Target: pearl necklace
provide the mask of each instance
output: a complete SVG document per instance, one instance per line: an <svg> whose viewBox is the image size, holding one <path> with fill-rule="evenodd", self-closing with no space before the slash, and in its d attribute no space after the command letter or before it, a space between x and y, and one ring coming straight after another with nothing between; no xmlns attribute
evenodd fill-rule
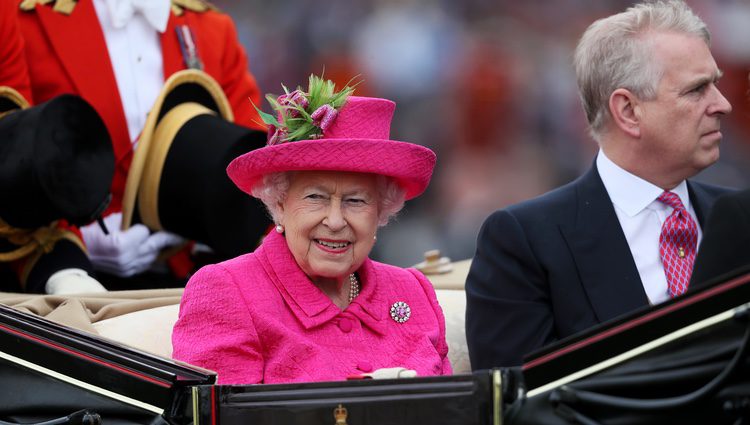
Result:
<svg viewBox="0 0 750 425"><path fill-rule="evenodd" d="M359 290L360 291L358 279L354 273L353 273L349 275L350 286L349 291L349 297L348 301L351 303L355 297L356 298L359 294Z"/></svg>

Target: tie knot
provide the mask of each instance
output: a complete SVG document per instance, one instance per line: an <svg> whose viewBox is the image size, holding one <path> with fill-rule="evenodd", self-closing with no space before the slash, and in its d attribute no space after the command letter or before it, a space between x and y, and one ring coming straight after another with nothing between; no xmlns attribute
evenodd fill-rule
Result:
<svg viewBox="0 0 750 425"><path fill-rule="evenodd" d="M672 192L665 191L657 198L659 201L671 207L677 211L684 210L684 206L681 201L678 195Z"/></svg>

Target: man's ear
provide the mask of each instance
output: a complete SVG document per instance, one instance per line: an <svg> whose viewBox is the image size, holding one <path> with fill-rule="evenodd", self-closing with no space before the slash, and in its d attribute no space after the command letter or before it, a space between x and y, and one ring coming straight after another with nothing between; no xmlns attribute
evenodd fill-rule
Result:
<svg viewBox="0 0 750 425"><path fill-rule="evenodd" d="M622 88L618 88L610 95L609 102L609 109L615 126L625 133L635 138L640 138L641 111L639 100L633 93L626 89Z"/></svg>

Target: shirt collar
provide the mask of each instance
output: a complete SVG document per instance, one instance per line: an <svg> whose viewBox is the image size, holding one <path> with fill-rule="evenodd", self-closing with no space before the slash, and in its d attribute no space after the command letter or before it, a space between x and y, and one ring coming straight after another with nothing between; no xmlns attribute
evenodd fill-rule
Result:
<svg viewBox="0 0 750 425"><path fill-rule="evenodd" d="M136 13L144 17L151 27L160 33L164 33L170 14L171 4L170 0L103 0L114 28L124 28Z"/></svg>
<svg viewBox="0 0 750 425"><path fill-rule="evenodd" d="M600 149L596 161L597 169L609 196L613 203L630 217L637 215L655 201L665 190L623 169L613 162ZM689 210L689 194L686 181L683 181L670 191L679 196L685 208Z"/></svg>

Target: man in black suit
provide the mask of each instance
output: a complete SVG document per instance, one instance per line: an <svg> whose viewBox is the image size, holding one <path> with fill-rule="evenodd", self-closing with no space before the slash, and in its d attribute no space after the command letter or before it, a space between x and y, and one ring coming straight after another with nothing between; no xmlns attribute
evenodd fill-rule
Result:
<svg viewBox="0 0 750 425"><path fill-rule="evenodd" d="M732 109L716 85L721 74L709 50L710 35L704 23L681 1L674 0L639 4L622 13L596 21L587 29L576 48L575 65L581 98L593 136L601 148L591 169L577 180L539 197L494 213L484 222L478 238L477 250L466 283L467 305L467 338L472 369L520 365L524 355L547 344L649 304L659 303L685 291L700 236L700 226L716 197L727 190L686 180L715 162L719 158L720 119ZM682 235L693 235L686 244L662 246L662 227L671 228L678 221ZM663 251L673 257L662 261Z"/></svg>

